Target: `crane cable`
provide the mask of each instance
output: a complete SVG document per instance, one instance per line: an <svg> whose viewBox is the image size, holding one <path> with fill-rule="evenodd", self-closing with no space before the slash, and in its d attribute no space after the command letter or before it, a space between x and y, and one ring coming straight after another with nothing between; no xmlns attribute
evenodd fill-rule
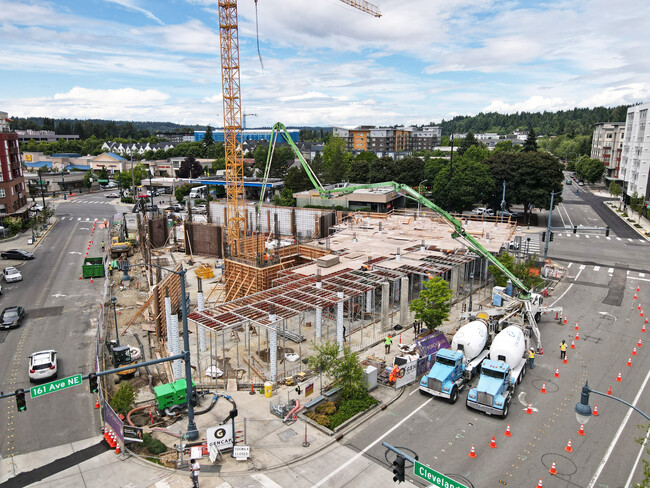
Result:
<svg viewBox="0 0 650 488"><path fill-rule="evenodd" d="M255 19L256 27L256 34L257 48L258 56L260 63L262 69L264 69L262 58L260 50L259 41L258 19L258 0L255 0L255 13L256 21Z"/></svg>

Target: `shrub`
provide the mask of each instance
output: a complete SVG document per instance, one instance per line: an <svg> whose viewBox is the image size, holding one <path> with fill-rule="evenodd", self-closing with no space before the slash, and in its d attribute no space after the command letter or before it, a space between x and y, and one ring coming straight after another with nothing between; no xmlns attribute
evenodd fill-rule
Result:
<svg viewBox="0 0 650 488"><path fill-rule="evenodd" d="M133 407L136 395L130 383L125 382L120 384L119 388L109 403L110 405L116 413L126 416Z"/></svg>
<svg viewBox="0 0 650 488"><path fill-rule="evenodd" d="M634 225L635 228L642 228L642 226L640 224L636 223Z"/></svg>
<svg viewBox="0 0 650 488"><path fill-rule="evenodd" d="M335 403L330 401L317 406L315 410L317 414L330 415L336 413L337 409Z"/></svg>
<svg viewBox="0 0 650 488"><path fill-rule="evenodd" d="M146 449L153 455L158 455L167 451L167 446L159 440L155 438L150 434L146 433L143 437L143 444Z"/></svg>
<svg viewBox="0 0 650 488"><path fill-rule="evenodd" d="M353 417L359 413L364 411L373 405L378 403L376 399L369 395L365 394L366 395L351 398L340 402L338 406L338 410L330 419L330 428L333 429Z"/></svg>

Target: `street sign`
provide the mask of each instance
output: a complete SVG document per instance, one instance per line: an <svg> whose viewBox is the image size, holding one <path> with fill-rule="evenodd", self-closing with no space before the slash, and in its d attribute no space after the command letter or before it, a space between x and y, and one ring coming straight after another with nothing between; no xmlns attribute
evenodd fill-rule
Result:
<svg viewBox="0 0 650 488"><path fill-rule="evenodd" d="M414 475L425 480L431 484L431 488L467 488L466 486L449 478L442 474L420 463L416 460L414 463Z"/></svg>
<svg viewBox="0 0 650 488"><path fill-rule="evenodd" d="M70 377L65 378L30 388L30 394L31 398L35 398L41 396L57 391L80 385L82 384L82 375L78 374Z"/></svg>
<svg viewBox="0 0 650 488"><path fill-rule="evenodd" d="M250 456L250 446L246 446L240 445L238 446L234 446L233 449L233 457L237 459L238 460L245 460L249 458Z"/></svg>
<svg viewBox="0 0 650 488"><path fill-rule="evenodd" d="M220 450L228 449L233 447L233 435L232 424L229 423L216 427L207 428L206 435L208 447L214 444Z"/></svg>

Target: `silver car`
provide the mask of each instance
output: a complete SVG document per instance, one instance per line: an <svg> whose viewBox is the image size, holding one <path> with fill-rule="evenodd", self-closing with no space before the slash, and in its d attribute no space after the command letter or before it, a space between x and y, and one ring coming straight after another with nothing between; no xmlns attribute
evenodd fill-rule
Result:
<svg viewBox="0 0 650 488"><path fill-rule="evenodd" d="M5 282L10 283L14 282L21 281L23 278L20 272L14 267L11 266L9 267L4 268L3 274Z"/></svg>
<svg viewBox="0 0 650 488"><path fill-rule="evenodd" d="M30 382L33 382L46 379L52 379L57 377L58 370L57 363L57 352L53 350L45 350L43 351L36 352L29 356L29 376Z"/></svg>

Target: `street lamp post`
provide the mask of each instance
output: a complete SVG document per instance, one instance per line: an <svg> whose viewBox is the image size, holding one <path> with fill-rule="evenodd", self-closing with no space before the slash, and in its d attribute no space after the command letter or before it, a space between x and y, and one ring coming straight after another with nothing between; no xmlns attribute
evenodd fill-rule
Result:
<svg viewBox="0 0 650 488"><path fill-rule="evenodd" d="M546 234L545 239L544 257L544 261L546 261L548 253L548 249L550 237L551 227L551 223L553 207L554 195L561 192L551 192L551 196L549 214Z"/></svg>
<svg viewBox="0 0 650 488"><path fill-rule="evenodd" d="M592 393L616 400L628 406L650 421L650 417L645 413L633 405L617 397L593 390L588 385L587 381L582 388L580 402L577 403L574 409L578 423L582 424L586 424L593 413L589 403L589 399L590 393Z"/></svg>
<svg viewBox="0 0 650 488"><path fill-rule="evenodd" d="M120 345L119 338L119 334L117 318L116 309L116 301L117 301L116 297L111 297L111 302L113 306L114 315L114 319L116 332L116 342L118 348Z"/></svg>
<svg viewBox="0 0 650 488"><path fill-rule="evenodd" d="M41 193L43 207L44 209L46 205L45 202L45 197L43 189L43 183L41 175L41 171L39 168L38 172L39 182Z"/></svg>
<svg viewBox="0 0 650 488"><path fill-rule="evenodd" d="M65 191L65 186L64 175L63 173L61 174L62 178L62 191L64 200L68 200L67 199Z"/></svg>
<svg viewBox="0 0 650 488"><path fill-rule="evenodd" d="M418 185L418 192L421 196L422 195L421 188L422 183L426 182L428 180L426 179L424 180L422 180ZM420 200L418 200L417 218L419 218L419 216L421 205Z"/></svg>
<svg viewBox="0 0 650 488"><path fill-rule="evenodd" d="M194 406L192 402L193 397L192 386L192 375L190 357L190 349L187 317L188 313L186 301L186 291L185 278L186 272L181 263L179 272L153 263L141 263L133 265L125 265L123 273L127 274L127 268L137 266L153 266L180 276L181 298L181 308L183 331L183 343L184 351L182 352L185 365L186 393L188 401L187 409L188 413L188 424L186 438L191 441L198 439L199 435L194 419Z"/></svg>

